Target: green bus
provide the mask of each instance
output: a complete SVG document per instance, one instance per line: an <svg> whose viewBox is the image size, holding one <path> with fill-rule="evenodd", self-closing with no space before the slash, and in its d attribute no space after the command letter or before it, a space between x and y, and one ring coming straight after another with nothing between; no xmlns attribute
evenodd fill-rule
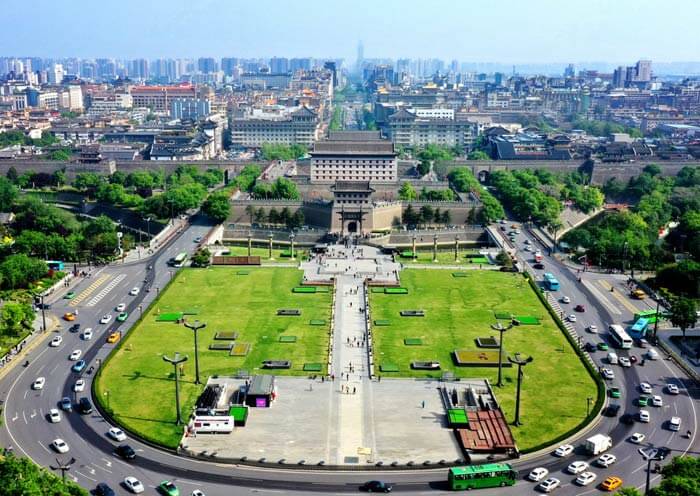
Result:
<svg viewBox="0 0 700 496"><path fill-rule="evenodd" d="M450 490L464 490L510 486L515 484L517 477L517 473L510 464L500 463L490 463L492 464L466 466L460 467L453 467L449 469L448 478L448 482Z"/></svg>
<svg viewBox="0 0 700 496"><path fill-rule="evenodd" d="M643 311L640 311L634 314L634 320L636 321L643 318L646 319L648 324L653 324L658 320L659 316L656 310L647 310Z"/></svg>

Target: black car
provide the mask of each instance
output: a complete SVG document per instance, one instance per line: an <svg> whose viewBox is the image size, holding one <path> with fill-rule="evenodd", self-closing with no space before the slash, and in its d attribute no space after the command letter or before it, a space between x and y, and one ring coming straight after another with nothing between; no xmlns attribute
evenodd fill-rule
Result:
<svg viewBox="0 0 700 496"><path fill-rule="evenodd" d="M658 447L660 448L656 448L656 458L663 460L669 455L671 450L669 448L665 447Z"/></svg>
<svg viewBox="0 0 700 496"><path fill-rule="evenodd" d="M536 269L543 270L544 268L544 264L540 263L536 263L532 266Z"/></svg>
<svg viewBox="0 0 700 496"><path fill-rule="evenodd" d="M75 323L77 324L73 324L69 329L69 331L74 333L79 331L81 326L79 323Z"/></svg>
<svg viewBox="0 0 700 496"><path fill-rule="evenodd" d="M593 352L594 352L598 349L597 348L593 343L589 342L588 341L585 345L585 350L590 353Z"/></svg>
<svg viewBox="0 0 700 496"><path fill-rule="evenodd" d="M79 401L78 406L78 411L82 414L91 414L93 410L93 408L89 398L85 397L81 397Z"/></svg>
<svg viewBox="0 0 700 496"><path fill-rule="evenodd" d="M389 484L382 481L374 480L373 481L369 481L362 485L361 489L367 492L382 492L387 493L392 491L393 485Z"/></svg>
<svg viewBox="0 0 700 496"><path fill-rule="evenodd" d="M627 425L634 424L635 420L635 419L634 415L627 413L620 417L620 422Z"/></svg>
<svg viewBox="0 0 700 496"><path fill-rule="evenodd" d="M93 492L96 496L116 496L116 495L115 491L106 483L102 482L98 484Z"/></svg>
<svg viewBox="0 0 700 496"><path fill-rule="evenodd" d="M115 453L124 459L131 460L135 459L136 454L133 448L128 445L124 444L117 447Z"/></svg>
<svg viewBox="0 0 700 496"><path fill-rule="evenodd" d="M619 404L610 404L605 410L604 412L605 416L612 417L616 417L620 411L621 407Z"/></svg>

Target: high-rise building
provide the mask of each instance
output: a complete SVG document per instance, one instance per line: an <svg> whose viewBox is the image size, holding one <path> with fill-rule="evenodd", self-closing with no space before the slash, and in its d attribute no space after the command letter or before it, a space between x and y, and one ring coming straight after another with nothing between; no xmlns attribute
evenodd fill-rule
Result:
<svg viewBox="0 0 700 496"><path fill-rule="evenodd" d="M357 52L356 69L358 73L361 73L364 60L364 49L363 42L360 40L357 47Z"/></svg>
<svg viewBox="0 0 700 496"><path fill-rule="evenodd" d="M564 77L567 78L573 78L575 75L575 69L573 64L568 64L564 71Z"/></svg>
<svg viewBox="0 0 700 496"><path fill-rule="evenodd" d="M289 60L286 58L274 57L270 59L270 72L275 73L285 73L289 71Z"/></svg>
<svg viewBox="0 0 700 496"><path fill-rule="evenodd" d="M227 58L221 58L221 68L226 76L232 76L236 67L238 66L239 62L238 58L229 57Z"/></svg>
<svg viewBox="0 0 700 496"><path fill-rule="evenodd" d="M49 72L49 83L54 84L60 84L62 81L64 76L64 72L62 64L54 64L52 68Z"/></svg>
<svg viewBox="0 0 700 496"><path fill-rule="evenodd" d="M649 60L639 60L635 66L635 81L640 82L647 82L651 81L651 72L652 62Z"/></svg>
<svg viewBox="0 0 700 496"><path fill-rule="evenodd" d="M324 63L324 69L328 70L332 73L332 77L333 87L337 87L338 82L337 79L337 73L336 62L334 61L327 61L325 62Z"/></svg>
<svg viewBox="0 0 700 496"><path fill-rule="evenodd" d="M612 84L614 88L622 88L625 84L625 76L626 74L624 66L619 66L614 70L613 75Z"/></svg>
<svg viewBox="0 0 700 496"><path fill-rule="evenodd" d="M205 73L205 74L217 72L218 70L218 65L215 59L210 57L203 58L198 58L198 68L199 72Z"/></svg>

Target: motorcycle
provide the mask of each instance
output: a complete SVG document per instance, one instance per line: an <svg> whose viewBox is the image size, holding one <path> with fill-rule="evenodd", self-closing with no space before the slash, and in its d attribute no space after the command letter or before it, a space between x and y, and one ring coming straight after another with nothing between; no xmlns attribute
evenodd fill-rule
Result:
<svg viewBox="0 0 700 496"><path fill-rule="evenodd" d="M29 360L26 360L23 365L24 368L25 366L25 368L29 366Z"/></svg>

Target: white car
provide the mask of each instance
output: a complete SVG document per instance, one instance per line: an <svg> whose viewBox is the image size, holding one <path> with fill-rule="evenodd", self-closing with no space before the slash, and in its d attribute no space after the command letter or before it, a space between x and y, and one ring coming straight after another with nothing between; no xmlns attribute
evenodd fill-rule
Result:
<svg viewBox="0 0 700 496"><path fill-rule="evenodd" d="M662 407L663 405L663 401L662 397L658 395L654 395L653 397L652 395L651 402L652 406L658 407Z"/></svg>
<svg viewBox="0 0 700 496"><path fill-rule="evenodd" d="M606 453L602 455L595 461L598 466L606 468L615 463L617 460L616 456L612 454Z"/></svg>
<svg viewBox="0 0 700 496"><path fill-rule="evenodd" d="M577 320L577 319L576 315L572 314L567 317L567 318L569 322L576 322Z"/></svg>
<svg viewBox="0 0 700 496"><path fill-rule="evenodd" d="M81 379L77 380L73 388L74 392L83 392L85 389L86 383L84 379Z"/></svg>
<svg viewBox="0 0 700 496"><path fill-rule="evenodd" d="M82 354L82 351L79 349L75 349L69 356L69 360L74 361L75 361L79 360Z"/></svg>
<svg viewBox="0 0 700 496"><path fill-rule="evenodd" d="M548 493L552 491L561 485L561 481L558 479L553 477L547 479L539 484L539 488L544 492Z"/></svg>
<svg viewBox="0 0 700 496"><path fill-rule="evenodd" d="M591 324L593 325L589 325L587 329L590 333L597 333L598 331L597 325Z"/></svg>
<svg viewBox="0 0 700 496"><path fill-rule="evenodd" d="M635 433L629 438L630 442L637 444L641 444L645 439L645 435L641 433Z"/></svg>
<svg viewBox="0 0 700 496"><path fill-rule="evenodd" d="M667 384L667 386L666 386L668 394L674 395L678 395L680 392L680 390L678 386L674 384Z"/></svg>
<svg viewBox="0 0 700 496"><path fill-rule="evenodd" d="M143 484L139 480L132 476L129 476L124 479L124 486L131 492L136 494L141 493L145 491Z"/></svg>
<svg viewBox="0 0 700 496"><path fill-rule="evenodd" d="M52 440L51 446L53 449L59 453L65 453L69 451L69 447L65 441L59 438L58 438L53 441Z"/></svg>
<svg viewBox="0 0 700 496"><path fill-rule="evenodd" d="M590 471L587 471L582 473L575 479L575 483L581 486L586 486L593 482L596 478L596 474Z"/></svg>
<svg viewBox="0 0 700 496"><path fill-rule="evenodd" d="M669 424L669 429L672 431L680 431L681 419L682 418L675 416L670 419L668 426Z"/></svg>
<svg viewBox="0 0 700 496"><path fill-rule="evenodd" d="M193 239L194 244L195 243L201 243L203 238L200 236L198 236Z"/></svg>
<svg viewBox="0 0 700 496"><path fill-rule="evenodd" d="M139 294L140 290L138 287L135 287L131 289L129 293L132 296L136 296Z"/></svg>
<svg viewBox="0 0 700 496"><path fill-rule="evenodd" d="M83 332L82 339L85 340L91 340L93 337L93 330L92 328L88 328Z"/></svg>
<svg viewBox="0 0 700 496"><path fill-rule="evenodd" d="M124 303L119 303L115 308L115 309L117 312L121 312L125 311L126 307L126 304Z"/></svg>
<svg viewBox="0 0 700 496"><path fill-rule="evenodd" d="M558 457L564 457L570 455L574 450L574 446L567 444L559 446L554 452L554 455Z"/></svg>
<svg viewBox="0 0 700 496"><path fill-rule="evenodd" d="M647 352L646 353L646 357L650 360L658 360L659 358L659 353L653 348L649 348Z"/></svg>
<svg viewBox="0 0 700 496"><path fill-rule="evenodd" d="M629 358L625 357L619 357L619 361L618 359L619 364L623 367L630 367L633 365L632 364Z"/></svg>
<svg viewBox="0 0 700 496"><path fill-rule="evenodd" d="M652 387L649 383L645 382L642 382L639 386L640 389L642 393L649 394L653 393L652 392Z"/></svg>
<svg viewBox="0 0 700 496"><path fill-rule="evenodd" d="M32 389L36 390L40 390L44 388L45 382L46 382L45 377L39 377L33 382L32 387Z"/></svg>
<svg viewBox="0 0 700 496"><path fill-rule="evenodd" d="M56 347L60 346L63 340L64 339L60 336L55 336L50 342L50 346L52 347Z"/></svg>
<svg viewBox="0 0 700 496"><path fill-rule="evenodd" d="M198 489L196 489L192 491L191 496L206 496L204 492Z"/></svg>
<svg viewBox="0 0 700 496"><path fill-rule="evenodd" d="M649 423L650 421L650 414L648 410L640 410L638 415L639 417L639 421L645 423Z"/></svg>
<svg viewBox="0 0 700 496"><path fill-rule="evenodd" d="M545 478L549 473L548 469L541 467L537 467L530 472L527 477L531 481L538 482Z"/></svg>
<svg viewBox="0 0 700 496"><path fill-rule="evenodd" d="M567 304L569 304L571 301L569 297L568 296L564 296L561 298L561 302Z"/></svg>
<svg viewBox="0 0 700 496"><path fill-rule="evenodd" d="M615 378L614 373L611 369L607 368L603 368L601 372L602 375L604 379L608 380L612 380Z"/></svg>
<svg viewBox="0 0 700 496"><path fill-rule="evenodd" d="M585 471L589 468L589 464L583 461L574 461L568 466L566 470L570 473L574 475L576 475Z"/></svg>
<svg viewBox="0 0 700 496"><path fill-rule="evenodd" d="M100 319L100 323L103 324L108 324L112 319L112 315L110 314L106 314Z"/></svg>
<svg viewBox="0 0 700 496"><path fill-rule="evenodd" d="M120 429L116 427L111 427L108 432L108 436L114 440L120 442L126 440L127 437L125 433Z"/></svg>
<svg viewBox="0 0 700 496"><path fill-rule="evenodd" d="M50 409L48 414L48 418L51 423L56 423L60 422L61 418L61 417L60 413L58 409L53 408L51 409Z"/></svg>
<svg viewBox="0 0 700 496"><path fill-rule="evenodd" d="M523 250L527 252L531 252L532 251L532 247L528 245L527 245L523 247Z"/></svg>

